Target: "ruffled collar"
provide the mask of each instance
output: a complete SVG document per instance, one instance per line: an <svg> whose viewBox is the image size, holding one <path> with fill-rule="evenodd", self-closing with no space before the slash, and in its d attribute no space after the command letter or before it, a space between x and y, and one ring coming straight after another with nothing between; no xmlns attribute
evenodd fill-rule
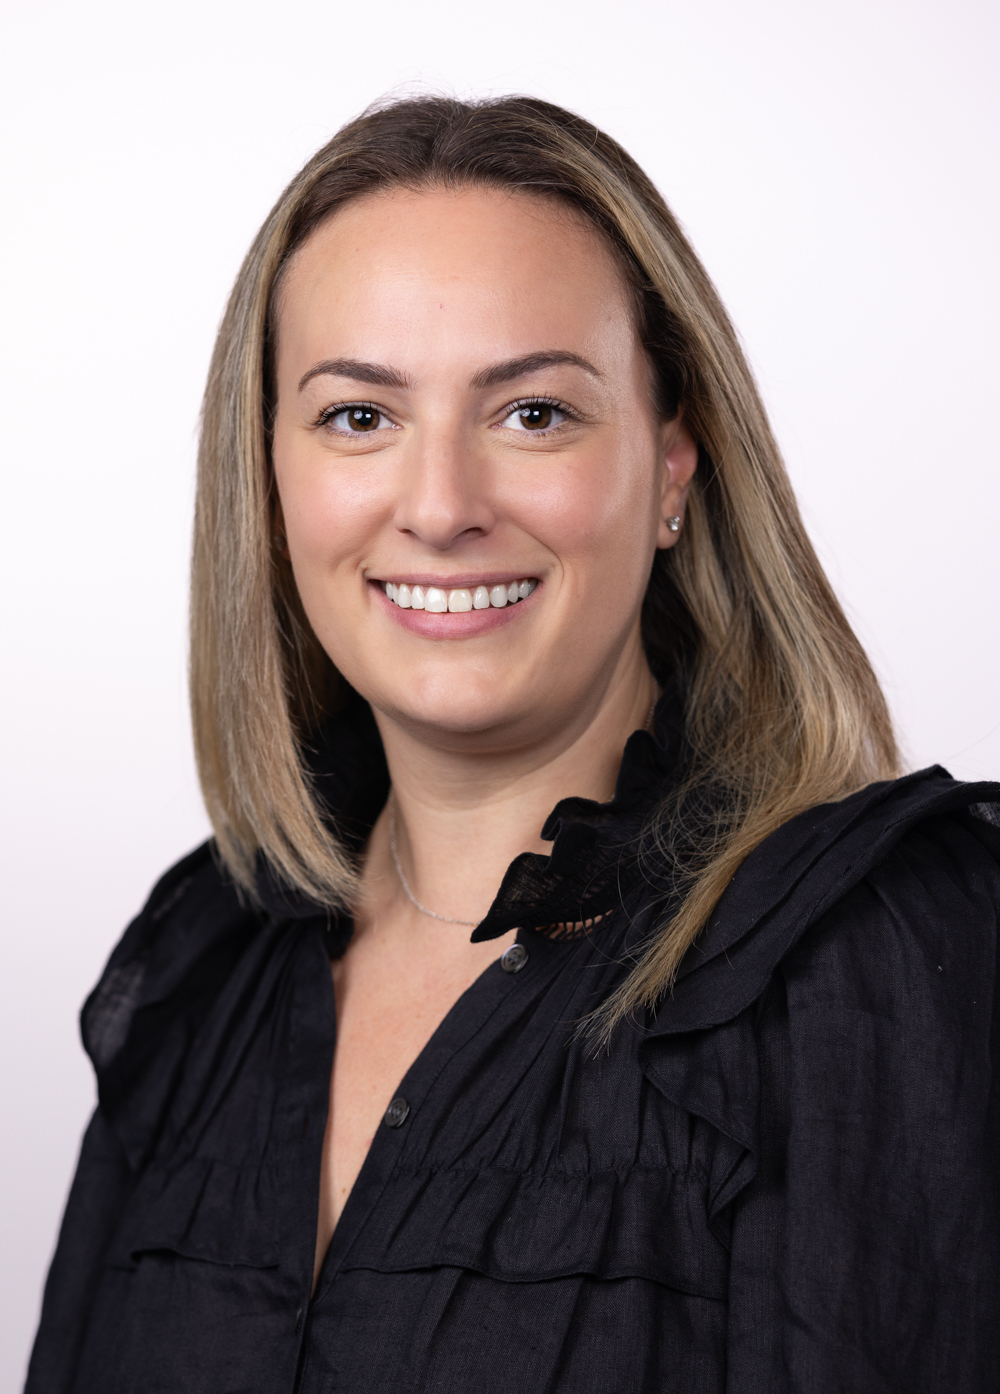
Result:
<svg viewBox="0 0 1000 1394"><path fill-rule="evenodd" d="M616 909L643 874L639 853L643 831L653 811L677 780L684 753L683 709L678 683L667 685L656 706L651 732L635 731L626 743L613 797L607 804L572 796L559 801L547 819L540 835L553 846L549 856L525 852L511 862L488 914L471 935L476 942L497 938L515 927L537 927L561 939L585 931ZM361 850L389 794L389 777L381 741L369 704L353 692L341 711L323 727L308 755L315 793L330 824L353 853ZM310 918L328 913L285 883L263 858L257 875L257 893L264 910L282 919ZM330 928L335 935L339 918L332 914Z"/></svg>
<svg viewBox="0 0 1000 1394"><path fill-rule="evenodd" d="M776 965L812 923L875 866L910 829L927 818L990 808L985 827L1000 851L1000 785L960 784L938 766L892 781L874 784L838 802L813 808L784 824L746 857L681 967L674 989L660 1005L651 1028L654 1035L683 1033L732 1020L760 995ZM653 735L637 730L626 743L613 799L605 804L571 796L558 802L541 831L553 846L549 856L525 853L512 861L487 916L472 933L474 942L496 938L515 927L536 929L556 939L577 937L615 913L642 884L645 902L667 911L676 891L665 856L645 856L644 832L658 803L676 789L688 759L680 682L667 686L654 714ZM361 850L389 792L388 773L380 738L369 705L354 693L339 715L324 728L310 755L316 792L332 824L353 851ZM288 887L264 864L257 879L263 909L280 919L325 918L331 955L342 953L351 934L351 918L330 913ZM678 854L683 861L683 827L675 828ZM695 834L700 823L696 811L688 810ZM681 809L679 823L690 821Z"/></svg>

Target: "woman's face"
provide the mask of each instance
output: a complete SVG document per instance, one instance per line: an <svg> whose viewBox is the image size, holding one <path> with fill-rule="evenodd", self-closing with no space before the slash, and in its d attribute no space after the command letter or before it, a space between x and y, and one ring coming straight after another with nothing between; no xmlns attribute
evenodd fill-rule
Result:
<svg viewBox="0 0 1000 1394"><path fill-rule="evenodd" d="M272 447L282 529L306 615L334 664L379 711L437 741L525 742L599 702L614 681L634 681L643 670L638 619L655 549L674 543L664 519L681 511L697 452L681 421L662 423L654 408L649 364L636 336L628 295L612 257L591 225L553 200L466 188L381 194L351 203L318 229L293 258L282 288L278 320L278 406Z"/></svg>

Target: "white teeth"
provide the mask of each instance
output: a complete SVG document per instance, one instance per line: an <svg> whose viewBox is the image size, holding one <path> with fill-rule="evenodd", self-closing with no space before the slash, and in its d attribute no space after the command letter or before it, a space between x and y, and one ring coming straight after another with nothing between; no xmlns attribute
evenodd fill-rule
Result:
<svg viewBox="0 0 1000 1394"><path fill-rule="evenodd" d="M489 588L484 585L468 588L461 587L448 590L438 587L385 582L386 597L401 608L424 609L433 613L464 613L474 609L503 608L529 596L537 588L538 580L528 578L506 584L498 584Z"/></svg>

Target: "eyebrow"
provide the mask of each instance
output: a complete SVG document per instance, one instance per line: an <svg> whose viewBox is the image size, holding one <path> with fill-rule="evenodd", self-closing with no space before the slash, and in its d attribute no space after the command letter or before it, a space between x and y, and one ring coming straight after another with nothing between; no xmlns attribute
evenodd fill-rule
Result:
<svg viewBox="0 0 1000 1394"><path fill-rule="evenodd" d="M500 385L548 367L567 365L579 367L597 379L603 376L594 366L581 356L568 351L553 350L534 353L502 362L483 370L472 378L471 386L475 389L485 389Z"/></svg>
<svg viewBox="0 0 1000 1394"><path fill-rule="evenodd" d="M604 376L582 356L568 351L552 350L538 352L507 360L493 365L475 374L470 384L473 389L482 390L501 385L549 367L565 365L579 367L595 378ZM407 377L391 367L349 358L323 360L308 370L299 381L299 392L315 377L326 375L344 377L374 386L405 389L411 385Z"/></svg>
<svg viewBox="0 0 1000 1394"><path fill-rule="evenodd" d="M374 386L405 389L411 385L407 377L391 367L349 358L323 360L308 370L299 381L299 392L315 377L325 375L344 377Z"/></svg>

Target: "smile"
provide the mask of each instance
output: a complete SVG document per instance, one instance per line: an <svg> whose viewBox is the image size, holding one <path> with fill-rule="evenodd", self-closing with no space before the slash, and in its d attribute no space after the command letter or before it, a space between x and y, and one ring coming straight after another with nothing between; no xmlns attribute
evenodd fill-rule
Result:
<svg viewBox="0 0 1000 1394"><path fill-rule="evenodd" d="M446 589L435 586L384 583L384 592L389 600L402 609L423 610L434 613L462 613L474 610L500 609L526 598L534 591L538 583L533 577L489 586L484 585Z"/></svg>

